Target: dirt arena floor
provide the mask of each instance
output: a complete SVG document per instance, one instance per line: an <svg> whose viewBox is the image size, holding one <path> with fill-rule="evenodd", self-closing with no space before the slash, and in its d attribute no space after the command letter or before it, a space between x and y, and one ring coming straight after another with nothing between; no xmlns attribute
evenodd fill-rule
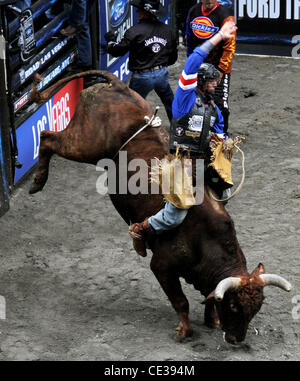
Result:
<svg viewBox="0 0 300 381"><path fill-rule="evenodd" d="M6 298L6 320L0 320L0 360L191 360L300 360L300 291L299 266L300 228L300 114L299 103L300 93L299 60L242 56L235 56L231 87L231 134L247 136L243 147L246 159L246 181L240 194L228 204L227 208L235 223L239 241L247 259L249 272L260 262L264 262L267 272L281 274L293 284L290 294L273 287L265 287L265 301L261 310L251 322L245 342L236 346L223 342L222 330L211 330L203 325L203 296L183 281L183 288L189 299L191 321L194 328L194 336L181 342L176 341L174 333L179 320L149 267L151 255L142 259L133 250L127 226L116 212L107 196L100 196L96 191L96 181L99 175L95 167L67 161L57 157L53 158L48 182L42 192L30 197L28 193L30 178L15 191L11 201L9 212L0 219L0 294ZM183 47L178 62L171 69L171 84L174 91L185 60ZM234 176L237 183L240 175L240 160L236 157ZM155 94L148 99L154 105L161 104ZM160 115L166 123L166 116L162 107Z"/></svg>

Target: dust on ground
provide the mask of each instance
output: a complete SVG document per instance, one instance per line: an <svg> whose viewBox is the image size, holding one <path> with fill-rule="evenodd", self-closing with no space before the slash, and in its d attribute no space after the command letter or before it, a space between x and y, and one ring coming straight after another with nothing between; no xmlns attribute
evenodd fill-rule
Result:
<svg viewBox="0 0 300 381"><path fill-rule="evenodd" d="M300 301L299 257L300 237L300 114L299 103L300 93L299 60L242 56L235 56L231 84L231 102L230 132L233 136L244 135L246 140L242 147L246 158L246 181L240 194L228 204L227 208L235 223L238 238L247 260L249 272L261 261L265 264L267 272L281 274L293 284L290 294L273 287L266 287L263 307L251 322L245 342L235 347L223 341L222 331L209 329L203 323L204 306L200 304L204 297L183 281L183 287L190 303L190 316L195 336L181 342L176 340L174 333L179 320L149 267L151 254L146 258L139 257L132 248L127 226L114 209L108 196L100 196L96 191L96 182L99 175L94 166L80 164L54 157L51 163L49 180L42 192L30 197L28 193L31 179L23 183L14 193L8 213L0 219L0 293L6 299L6 320L0 320L0 360L232 360L299 360L300 310L295 303ZM183 47L178 61L171 69L170 84L175 91L185 59ZM234 178L238 182L240 174L240 161L236 157ZM147 99L154 105L162 105L154 93ZM162 106L160 114L166 124L167 118Z"/></svg>

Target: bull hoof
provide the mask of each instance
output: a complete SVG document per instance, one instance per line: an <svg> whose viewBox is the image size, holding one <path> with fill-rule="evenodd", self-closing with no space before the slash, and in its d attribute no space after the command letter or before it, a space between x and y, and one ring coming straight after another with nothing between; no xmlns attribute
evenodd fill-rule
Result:
<svg viewBox="0 0 300 381"><path fill-rule="evenodd" d="M184 325L180 322L175 332L176 332L176 337L181 339L185 338L190 337L193 335L193 330L191 326L188 326L184 327Z"/></svg>
<svg viewBox="0 0 300 381"><path fill-rule="evenodd" d="M220 328L220 321L218 320L212 320L208 322L205 321L205 325L209 328L213 329Z"/></svg>
<svg viewBox="0 0 300 381"><path fill-rule="evenodd" d="M39 183L34 180L29 190L29 194L34 194L40 191L42 191L43 188L46 182L41 182L43 183L39 182Z"/></svg>
<svg viewBox="0 0 300 381"><path fill-rule="evenodd" d="M134 231L129 231L129 235L133 238L133 246L138 255L142 256L140 257L147 257L146 244L142 236L141 235L139 239L137 233L132 232Z"/></svg>

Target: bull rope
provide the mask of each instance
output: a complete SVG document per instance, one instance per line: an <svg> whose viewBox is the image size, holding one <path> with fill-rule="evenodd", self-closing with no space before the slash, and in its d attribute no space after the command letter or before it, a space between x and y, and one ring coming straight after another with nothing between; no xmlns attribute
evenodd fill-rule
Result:
<svg viewBox="0 0 300 381"><path fill-rule="evenodd" d="M157 127L161 125L161 121L159 117L156 117L156 115L159 109L159 105L158 107L157 105L154 113L150 119L148 116L143 117L145 118L143 119L148 120L148 122L135 133L123 144L115 155L114 154L113 160L117 157L120 151L133 139L140 133L150 125L153 127Z"/></svg>

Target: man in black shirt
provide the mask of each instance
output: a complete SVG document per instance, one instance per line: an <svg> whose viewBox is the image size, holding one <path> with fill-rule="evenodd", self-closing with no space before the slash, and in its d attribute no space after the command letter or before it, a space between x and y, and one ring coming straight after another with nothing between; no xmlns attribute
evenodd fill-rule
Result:
<svg viewBox="0 0 300 381"><path fill-rule="evenodd" d="M112 41L114 38L111 32L106 33L105 37L108 42L107 52L113 56L121 56L129 52L129 69L133 72L130 82L129 87L138 93L144 98L153 90L157 93L165 107L170 122L172 118L172 109L173 93L168 81L169 75L169 71L168 66L174 64L177 59L177 51L176 36L169 26L159 21L158 18L164 18L167 13L164 7L161 5L159 0L130 0L130 5L137 7L138 24L133 26L126 31L122 39L118 44Z"/></svg>

